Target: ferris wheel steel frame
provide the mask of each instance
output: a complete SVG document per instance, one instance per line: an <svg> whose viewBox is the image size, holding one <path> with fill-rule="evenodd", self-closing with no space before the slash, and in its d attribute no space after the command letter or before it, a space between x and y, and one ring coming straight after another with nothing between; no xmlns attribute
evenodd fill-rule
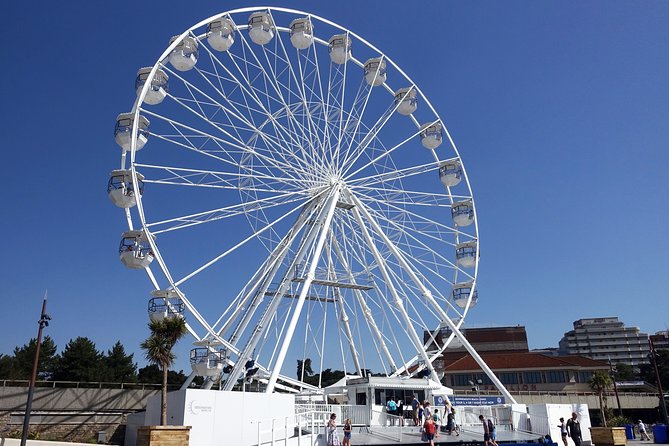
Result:
<svg viewBox="0 0 669 446"><path fill-rule="evenodd" d="M291 286L289 275L305 258L309 259L307 273L300 285L294 308L288 312L291 316L287 326L282 327L283 339L278 350L273 353L272 368L267 368L262 364L257 364L260 370L268 374L266 391L271 392L282 387L277 381L315 391L319 388L281 374L281 370L300 318L312 284L316 278L316 271L325 246L332 265L334 257L344 268L344 274L354 287L352 293L362 312L362 318L367 324L380 357L384 357L391 369L391 376L409 373L409 366L418 362L418 366L412 372L426 367L432 380L440 381L431 362L441 355L456 336L468 352L476 361L492 382L511 403L514 399L462 334L460 328L469 310L475 288L478 271L478 255L480 250L478 232L478 219L474 217L474 234L473 238L476 242L476 262L472 275L471 290L466 303L455 322L451 318L442 304L436 300L430 287L426 286L427 279L415 264L421 260L410 260L407 254L386 232L377 219L379 215L358 197L361 190L372 189L382 181L400 180L429 172L434 172L442 163L453 159L460 162L460 157L455 144L447 128L442 125L442 131L456 155L452 159L440 160L435 150L431 150L434 161L389 172L376 173L362 178L354 178L349 184L344 180L364 171L421 135L421 125L413 113L408 116L418 130L398 143L360 166L356 164L389 121L397 112L400 102L388 110L372 125L362 141L354 149L355 140L354 135L359 131L366 108L375 87L370 86L356 122L347 148L342 147L346 142L343 133L349 124L352 114L347 114L345 124L343 124L346 71L350 63L364 69L364 64L352 55L343 65L342 94L340 109L340 122L338 127L337 144L331 159L338 159L343 149L346 153L343 162L347 167L331 177L330 183L312 188L311 197L306 203L302 202L283 215L259 229L254 228L251 234L218 256L203 264L188 274L175 280L163 258L153 235L209 222L206 216L219 212L222 220L225 212L238 215L251 205L261 206L265 204L270 208L273 204L270 198L248 202L242 201L235 205L155 222L147 223L141 195L137 197L136 209L143 231L148 235L147 240L170 288L178 294L188 311L206 332L201 336L189 323L187 328L197 341L213 340L238 358L234 361L226 356L226 363L233 368L224 386L224 390L231 390L238 378L243 374L245 358L250 358L263 334L263 328L267 326L283 297ZM193 31L201 28L218 19L231 18L233 14L238 14L265 11L269 13L276 30L276 38L287 56L286 47L279 34L291 32L289 28L279 26L273 18L272 11L313 19L345 32L346 36L353 38L378 54L381 61L393 68L400 76L409 81L410 89L415 89L423 104L428 107L435 118L431 125L442 122L433 106L414 82L389 58L374 46L358 35L328 20L315 15L292 9L276 7L249 7L224 12L205 19L182 33L171 43L154 64L148 77L150 81L161 68L190 88L202 95L226 113L241 121L270 147L277 144L294 144L300 140L287 129L269 135L263 131L265 125L276 126L277 117L263 106L263 101L253 91L244 85L251 85L248 79L240 80L213 55L206 45L201 45L212 59L220 63L220 67L238 83L240 90L244 92L267 117L267 121L257 126L232 104L223 104L185 79L186 75L169 68L166 61L175 48L187 37L191 37L201 42L206 35L196 35ZM267 261L261 264L236 299L237 306L227 308L214 324L209 324L192 303L180 289L179 286L236 250L249 242L260 240L260 236L266 232L271 233L284 219L297 214L294 224L270 252ZM333 216L343 195L354 204L350 211L354 218L342 222L341 226L352 225L351 221L355 221L361 233L356 235L365 243L391 298L395 317L401 317L417 353L414 357L398 366L388 346L389 337L384 335L372 316L372 312L357 282L356 276L347 258L351 256L348 245L343 246L333 233ZM131 136L131 149L123 152L121 159L121 170L129 165L133 183L137 185L140 177L137 168L169 170L180 180L172 180L174 184L187 185L186 176L199 174L214 175L222 181L222 185L208 186L224 189L235 189L234 179L240 179L244 174L173 166L168 169L163 166L137 163L136 158L140 115L163 119L176 129L187 140L177 127L205 138L209 138L217 144L226 144L242 152L249 151L245 142L220 126L213 125L214 131L221 132L225 135L226 139L169 119L142 106L143 101L152 83L146 82L137 96L132 111L134 118ZM450 331L448 337L436 351L428 352L413 326L415 322L407 312L406 291L398 291L395 286L401 279L397 272L388 270L387 263L391 257L402 275L406 274L422 297L442 322L434 331L446 326ZM322 133L316 131L310 135L317 138L311 144L311 153L303 150L301 154L308 169L297 172L314 181L324 174L318 171L317 166L327 161L326 153L320 155L314 144L324 147L323 142L332 136L328 134L330 128L326 123ZM333 300L339 308L339 316L356 372L362 374L363 370L346 309L341 298ZM394 207L399 210L411 214L403 205L421 203L422 199L425 205L448 207L454 203L454 196L449 190L445 203L440 203L440 198L434 194L405 191L410 203L387 203L389 208ZM287 258L292 258L284 269L283 275L271 301L265 308L254 329L254 333L242 349L236 344L251 324L256 311L261 305ZM250 25L234 23L237 33L241 38L239 44L249 46L248 52L254 56L262 72L268 79L277 78L277 73L268 73L254 51L250 47L253 43L248 42L243 33ZM264 179L261 171L251 169L248 180L262 180L264 186L268 187L264 181L278 181L282 184L298 184L302 181L289 173L279 180L268 175ZM301 95L309 121L308 126L318 127L309 111L305 85L302 83ZM460 164L469 195L462 197L470 200L473 214L476 215L475 204L464 165ZM276 206L299 202L299 198L292 201L282 201L278 199L298 195L298 193L289 191L282 195L272 197L277 202ZM286 157L282 159L262 160L287 169L295 166ZM399 232L408 232L404 224L389 220L383 223ZM160 290L161 286L148 265L145 270L156 290ZM125 208L126 218L129 229L135 229L131 208ZM280 97L285 113L289 115L291 108L290 101ZM455 274L453 285L457 282L458 268L455 263L444 258L444 263L452 265ZM177 222L181 224L151 232L152 227ZM328 42L312 34L314 47L316 44L328 46ZM206 120L204 113L200 114L192 107L182 102L180 105ZM385 81L379 86L393 96L395 92ZM238 317L242 317L228 339L224 336L233 326ZM315 67L320 82L319 62L314 48ZM296 125L307 141L305 132L311 129ZM281 97L281 88L277 85L271 85L277 94ZM253 193L262 192L262 187L248 188ZM380 241L388 252L382 253L377 245ZM456 226L454 243L458 242L460 233ZM325 96L322 90L323 84L319 82L321 101ZM204 153L218 161L226 161L212 154ZM292 66L288 63L292 75L299 82ZM322 104L324 108L330 106L329 90L327 96L328 104ZM256 152L251 155L261 158L266 155ZM298 248L292 256L291 249L296 243ZM183 144L185 149L194 150L194 145L188 146ZM299 73L304 83L304 72L300 68ZM438 227L438 222L425 218ZM443 224L444 230L454 230ZM380 63L374 77L379 75ZM450 308L457 311L450 303L446 302ZM243 70L237 65L237 69L241 74ZM322 112L327 120L327 110ZM179 142L169 141L178 146ZM161 184L171 184L168 180ZM193 373L187 384L193 379ZM429 337L434 340L432 332ZM363 256L369 253L362 251ZM349 241L349 245L357 241ZM236 142L237 146L230 142ZM429 235L435 238L439 236ZM368 198L373 201L374 197Z"/></svg>

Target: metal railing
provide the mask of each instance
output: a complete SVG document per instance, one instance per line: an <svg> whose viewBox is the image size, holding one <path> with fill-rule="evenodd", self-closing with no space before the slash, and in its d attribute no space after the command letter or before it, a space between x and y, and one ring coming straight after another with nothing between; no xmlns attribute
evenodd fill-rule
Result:
<svg viewBox="0 0 669 446"><path fill-rule="evenodd" d="M368 406L327 404L323 403L304 403L302 404L296 404L295 409L296 413L314 412L319 413L323 412L328 414L328 420L330 414L335 413L338 421L341 425L347 419L351 419L352 425L357 426L367 426L369 423L369 410Z"/></svg>
<svg viewBox="0 0 669 446"><path fill-rule="evenodd" d="M98 382L66 381L36 381L36 387L45 388L66 388L89 389L110 389L133 390L161 390L161 384L139 383ZM0 387L28 387L31 381L27 380L14 380L6 379L0 381ZM176 390L180 388L180 385L172 384L168 384L168 390Z"/></svg>

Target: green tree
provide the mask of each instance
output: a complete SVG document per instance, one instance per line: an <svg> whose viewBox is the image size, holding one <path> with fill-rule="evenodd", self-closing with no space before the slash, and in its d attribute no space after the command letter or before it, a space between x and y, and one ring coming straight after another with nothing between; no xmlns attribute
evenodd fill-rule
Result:
<svg viewBox="0 0 669 446"><path fill-rule="evenodd" d="M84 337L77 337L76 339L70 340L56 362L56 366L53 375L53 380L62 381L82 381L86 382L99 381L104 378L104 368L103 355L96 348L95 343L88 338Z"/></svg>
<svg viewBox="0 0 669 446"><path fill-rule="evenodd" d="M618 381L631 381L637 379L637 375L635 372L633 367L627 364L623 363L617 363L614 367L614 378Z"/></svg>
<svg viewBox="0 0 669 446"><path fill-rule="evenodd" d="M313 375L312 364L312 360L309 358L305 358L304 360L298 359L297 362L297 379L302 380L306 377Z"/></svg>
<svg viewBox="0 0 669 446"><path fill-rule="evenodd" d="M613 381L611 377L607 371L602 370L598 370L593 373L591 378L588 383L593 390L597 393L599 400L600 409L600 413L602 420L603 426L607 428L607 422L605 413L604 396L605 391L613 386Z"/></svg>
<svg viewBox="0 0 669 446"><path fill-rule="evenodd" d="M656 360L659 374L663 389L665 392L669 392L669 350L665 349L656 349ZM653 364L651 362L640 365L640 373L643 380L657 386L657 378Z"/></svg>
<svg viewBox="0 0 669 446"><path fill-rule="evenodd" d="M37 342L36 338L32 338L28 343L21 347L15 347L14 352L13 364L14 368L12 379L31 380ZM49 379L54 369L57 359L56 355L57 347L52 338L48 335L43 338L40 347L38 370L37 378L42 380Z"/></svg>
<svg viewBox="0 0 669 446"><path fill-rule="evenodd" d="M160 384L162 381L162 372L159 366L151 364L139 369L138 374L138 382L150 384ZM182 370L177 372L169 369L168 374L167 382L169 386L181 386L186 381L187 377ZM203 382L201 379L200 384Z"/></svg>
<svg viewBox="0 0 669 446"><path fill-rule="evenodd" d="M0 379L15 379L15 369L16 371L15 361L14 357L8 355L0 354Z"/></svg>
<svg viewBox="0 0 669 446"><path fill-rule="evenodd" d="M161 412L161 425L167 425L167 396L168 374L169 368L173 363L175 359L172 349L178 340L184 336L187 332L185 320L181 317L172 317L159 320L153 320L149 323L150 335L140 346L145 352L145 357L149 362L158 366L162 369Z"/></svg>
<svg viewBox="0 0 669 446"><path fill-rule="evenodd" d="M108 351L103 360L105 367L105 380L112 382L127 382L129 383L137 381L137 365L133 361L133 354L127 355L123 346L119 340L117 343Z"/></svg>

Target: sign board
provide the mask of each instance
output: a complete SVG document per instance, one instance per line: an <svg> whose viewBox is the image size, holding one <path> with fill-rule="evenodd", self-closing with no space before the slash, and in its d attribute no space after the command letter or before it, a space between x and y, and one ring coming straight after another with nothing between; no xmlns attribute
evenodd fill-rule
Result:
<svg viewBox="0 0 669 446"><path fill-rule="evenodd" d="M450 396L449 398L451 402L454 406L490 406L494 405L505 404L505 398L501 396Z"/></svg>

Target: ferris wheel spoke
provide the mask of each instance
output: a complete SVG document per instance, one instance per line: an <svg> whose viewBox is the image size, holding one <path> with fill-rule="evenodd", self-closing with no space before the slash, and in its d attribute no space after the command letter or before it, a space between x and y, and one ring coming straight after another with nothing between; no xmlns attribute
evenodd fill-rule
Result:
<svg viewBox="0 0 669 446"><path fill-rule="evenodd" d="M246 70L242 69L232 53L228 52L230 59L237 69L237 70L244 79L250 90L243 88L243 91L251 97L264 111L278 135L285 139L284 150L290 147L296 148L301 146L300 143L293 134L294 132L280 124L277 119L271 119L273 115L269 110L271 108L270 99L278 105L281 103L265 89L264 91L255 87L248 70L250 64L246 57L240 59L245 64ZM252 54L257 64L256 69L260 70L259 76L263 78L265 87L266 88L267 82L275 86L270 77L263 68L257 56L243 34L240 33L245 53ZM256 93L261 93L269 100L266 106ZM285 102L282 105L286 114L290 116L290 111Z"/></svg>
<svg viewBox="0 0 669 446"><path fill-rule="evenodd" d="M250 241L256 238L262 232L266 231L298 210L303 207L303 203L300 204L281 216L261 230L257 231L244 239L231 248L222 253L179 280L175 282L175 286L178 286L211 266Z"/></svg>
<svg viewBox="0 0 669 446"><path fill-rule="evenodd" d="M178 145L214 158L232 166L238 167L238 160L232 155L250 154L256 156L259 161L267 162L267 165L283 173L291 178L296 179L292 174L294 172L299 173L299 171L292 166L280 163L273 158L264 155L248 147L231 142L205 132L186 125L142 108L143 113L164 121L172 125L176 131L180 133L185 140L190 144L187 145L182 143ZM216 153L223 153L229 157L226 159L219 156L194 145L181 131L182 129L194 133L194 136L207 139L213 142L219 149ZM178 143L169 138L152 132L151 134L169 142ZM239 150L236 152L232 152L224 147L228 145Z"/></svg>
<svg viewBox="0 0 669 446"><path fill-rule="evenodd" d="M301 89L297 88L297 81L294 77L293 69L282 38L282 32L277 32L275 46L273 54L275 58L285 63L284 71L289 72L288 81L295 79L298 94L289 86L281 84L280 80L282 73L278 73L276 68L272 64L269 59L268 53L270 53L266 46L263 46L263 52L266 61L271 73L267 80L272 83L286 111L287 115L291 118L288 122L292 124L301 134L303 139L311 150L308 151L301 148L300 153L303 157L303 162L307 165L317 165L317 160L310 156L310 152L315 154L313 142L313 136L309 130L294 117L283 93L281 87L285 89L288 95L292 94L303 104L305 104L305 99ZM279 56L277 47L280 43L285 57Z"/></svg>
<svg viewBox="0 0 669 446"><path fill-rule="evenodd" d="M424 164L406 167L401 169L393 170L386 170L364 177L356 178L352 178L346 182L353 189L359 186L371 187L379 184L423 174L433 171L436 172L439 168L439 164L434 162L430 162ZM456 157L451 160L457 159Z"/></svg>
<svg viewBox="0 0 669 446"><path fill-rule="evenodd" d="M250 116L257 114L266 114L263 110L251 108L246 100L244 104L234 102L231 98L224 93L221 85L220 89L209 79L208 74L215 77L222 83L220 75L218 73L217 68L212 59L212 63L215 73L211 74L199 68L194 69L206 83L224 100L228 103L229 107L225 106L217 100L208 95L192 83L176 72L166 67L165 69L175 77L182 81L192 95L194 101L198 102L191 90L196 91L208 99L212 105L217 108L216 113L222 110L228 118L228 125L236 134L239 142L242 138L238 130L247 131L251 131L262 139L269 147L268 152L279 154L285 163L289 163L289 160L285 157L285 153L282 149L285 145L282 141L259 129L252 121L248 119L239 111L238 106L246 107ZM240 127L233 122L230 115L247 127L246 128ZM214 58L213 54L209 52L210 58ZM205 111L200 107L203 115ZM256 146L256 150L260 149Z"/></svg>
<svg viewBox="0 0 669 446"><path fill-rule="evenodd" d="M357 174L373 165L375 165L380 161L389 156L398 149L404 146L420 134L420 129L399 143L372 159L368 162L354 171L354 172L349 174L348 170L353 167L350 164L349 168L344 171L343 175L347 180L352 179ZM378 134L379 128L374 136L374 137ZM368 144L374 139L370 138ZM355 180L350 180L354 183L355 183Z"/></svg>
<svg viewBox="0 0 669 446"><path fill-rule="evenodd" d="M374 209L368 208L367 210L373 214L379 220L385 222L389 230L398 232L407 239L406 243L409 247L408 240L413 240L418 245L416 248L428 253L435 257L435 265L438 258L442 261L441 267L463 274L468 277L473 279L473 277L467 272L442 255L439 251L434 249L434 246L427 244L412 234L419 233L425 236L432 241L442 243L452 248L454 244L446 241L444 236L441 237L430 234L425 228L414 226L407 226L385 216ZM415 260L419 261L420 257L416 255ZM408 258L414 258L413 253ZM438 276L443 274L439 271Z"/></svg>
<svg viewBox="0 0 669 446"><path fill-rule="evenodd" d="M246 186L246 188L255 192L284 192L290 190L303 190L303 185L301 181L289 180L252 171L249 173L217 171L151 164L135 163L135 167L141 169L145 175L144 182L151 182L161 184L168 184L207 187L218 187L238 190L242 187L239 180L251 178L259 181L264 188ZM147 179L146 169L152 169L156 171L163 171L168 175L155 178Z"/></svg>
<svg viewBox="0 0 669 446"><path fill-rule="evenodd" d="M452 246L454 245L445 241L445 235L456 235L465 237L469 239L475 240L476 236L452 227L446 225L425 216L409 210L404 207L399 207L392 203L386 200L381 200L373 198L360 196L368 205L375 203L380 207L386 207L397 212L399 215L404 214L408 216L413 217L423 224L435 229L443 242ZM399 224L395 220L385 217L390 221L396 224ZM412 230L417 229L414 226ZM421 231L425 231L424 227Z"/></svg>
<svg viewBox="0 0 669 446"><path fill-rule="evenodd" d="M175 224L164 229L152 230L154 235L179 229L183 229L192 226L226 219L245 214L251 209L255 210L266 209L297 202L304 202L305 197L302 193L294 192L284 194L267 198L260 199L250 202L245 202L232 205L221 208L214 209L154 222L147 222L145 226L149 228L165 226L173 223Z"/></svg>
<svg viewBox="0 0 669 446"><path fill-rule="evenodd" d="M378 187L356 186L355 191L367 192L366 196L375 198L381 202L386 202L401 206L418 206L441 207L451 208L454 199L466 199L471 197L465 196L451 195L443 193L437 193L409 190L405 188L391 187L382 188Z"/></svg>

